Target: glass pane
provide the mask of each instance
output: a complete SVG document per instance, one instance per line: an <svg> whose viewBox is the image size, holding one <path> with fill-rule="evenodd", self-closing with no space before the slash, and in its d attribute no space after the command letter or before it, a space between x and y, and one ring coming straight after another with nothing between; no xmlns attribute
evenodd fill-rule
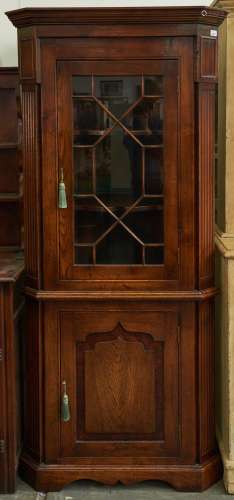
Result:
<svg viewBox="0 0 234 500"><path fill-rule="evenodd" d="M163 77L146 77L136 76L124 77L120 76L92 77L73 77L74 140L73 151L74 190L74 204L75 218L74 227L75 263L82 265L118 264L157 265L163 263L164 222L163 209L163 113L164 100L158 96L163 89ZM92 90L101 103L97 102L91 94ZM145 98L142 93L144 89Z"/></svg>
<svg viewBox="0 0 234 500"><path fill-rule="evenodd" d="M108 116L102 108L91 98L86 98L84 99L74 99L74 144L79 145L91 145L98 141L104 134L106 129L109 129L112 124Z"/></svg>
<svg viewBox="0 0 234 500"><path fill-rule="evenodd" d="M92 247L86 246L78 246L76 247L75 248L75 263L78 264L88 265L93 264L93 251Z"/></svg>
<svg viewBox="0 0 234 500"><path fill-rule="evenodd" d="M164 260L164 248L162 247L146 247L145 250L145 263L149 265L158 265L163 264Z"/></svg>
<svg viewBox="0 0 234 500"><path fill-rule="evenodd" d="M142 145L146 146L150 146L161 145L163 141L163 100L161 99L154 100L150 99L143 99L127 116L124 120L124 124L134 135Z"/></svg>
<svg viewBox="0 0 234 500"><path fill-rule="evenodd" d="M119 127L115 127L111 134L103 140L96 146L95 151L96 179L96 191L98 196L110 206L115 205L117 209L131 204L134 200L138 198L142 189L141 183L142 175L142 148L127 134Z"/></svg>
<svg viewBox="0 0 234 500"><path fill-rule="evenodd" d="M145 197L137 206L133 208L129 214L125 217L124 217L123 221L136 235L143 243L163 243L163 200L159 199L149 198Z"/></svg>
<svg viewBox="0 0 234 500"><path fill-rule="evenodd" d="M145 76L144 79L144 95L163 95L163 76Z"/></svg>
<svg viewBox="0 0 234 500"><path fill-rule="evenodd" d="M141 77L133 76L126 77L120 76L115 77L111 76L101 76L94 78L95 84L95 94L98 99L101 100L108 110L109 109L118 119L141 95Z"/></svg>
<svg viewBox="0 0 234 500"><path fill-rule="evenodd" d="M97 245L96 254L96 260L97 264L138 264L142 264L142 248L139 244L125 229L118 225L115 229L110 232L107 236L101 243Z"/></svg>
<svg viewBox="0 0 234 500"><path fill-rule="evenodd" d="M145 190L146 194L162 194L163 192L163 149L146 149L145 152Z"/></svg>
<svg viewBox="0 0 234 500"><path fill-rule="evenodd" d="M81 96L92 95L92 77L90 76L75 76L77 77L73 77L73 95L79 95Z"/></svg>
<svg viewBox="0 0 234 500"><path fill-rule="evenodd" d="M91 244L95 242L115 221L115 220L94 198L90 197L81 197L77 196L75 199L75 243L80 244Z"/></svg>
<svg viewBox="0 0 234 500"><path fill-rule="evenodd" d="M76 194L85 194L92 193L93 190L92 185L92 180L93 158L93 150L90 148L86 148L84 149L74 149L74 156L73 154L74 162L74 190Z"/></svg>

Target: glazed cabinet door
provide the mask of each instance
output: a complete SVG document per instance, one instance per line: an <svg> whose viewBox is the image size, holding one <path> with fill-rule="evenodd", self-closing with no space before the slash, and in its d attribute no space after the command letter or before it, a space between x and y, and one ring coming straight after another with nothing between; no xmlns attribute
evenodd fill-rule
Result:
<svg viewBox="0 0 234 500"><path fill-rule="evenodd" d="M187 350L182 370L180 367L181 357L185 356L185 347L180 345L180 325L181 317L177 307L163 305L153 310L143 310L142 306L120 309L113 307L98 308L92 307L89 311L86 306L80 307L67 305L56 310L51 306L47 306L50 310L47 323L47 364L46 371L48 379L46 426L48 430L47 443L47 457L55 458L59 456L62 461L74 457L81 459L85 457L95 457L106 460L110 457L140 457L179 457L185 444L181 442L181 409L184 405L181 390L181 377L186 373L184 388L187 408L183 417L190 429L189 436L189 445L193 450L194 440L194 406L192 397L194 393L193 376L189 371L193 363L193 328L187 338ZM61 406L63 399L64 382L65 382L69 403L70 417L69 421L64 421ZM51 387L57 387L59 394L52 395ZM57 335L59 351L55 348Z"/></svg>
<svg viewBox="0 0 234 500"><path fill-rule="evenodd" d="M136 61L85 61L79 62L59 61L57 65L58 152L58 181L64 181L66 192L66 201L63 188L58 201L59 241L59 281L80 280L178 280L178 211L177 178L178 134L177 128L178 112L178 96L177 92L178 62L172 60Z"/></svg>

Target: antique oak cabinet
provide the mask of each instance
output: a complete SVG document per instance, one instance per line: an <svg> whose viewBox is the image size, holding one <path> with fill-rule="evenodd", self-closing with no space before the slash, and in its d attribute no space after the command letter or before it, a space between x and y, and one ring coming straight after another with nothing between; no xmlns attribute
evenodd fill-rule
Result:
<svg viewBox="0 0 234 500"><path fill-rule="evenodd" d="M214 421L214 365L213 310L215 294L213 260L213 170L215 89L217 82L217 30L225 15L221 10L195 8L112 8L24 9L7 13L18 31L23 120L23 146L25 177L25 236L27 323L25 334L26 357L25 436L20 468L22 476L37 489L45 491L57 490L67 483L79 479L91 479L109 484L135 482L150 479L163 480L181 490L203 490L220 477L221 465L215 442Z"/></svg>

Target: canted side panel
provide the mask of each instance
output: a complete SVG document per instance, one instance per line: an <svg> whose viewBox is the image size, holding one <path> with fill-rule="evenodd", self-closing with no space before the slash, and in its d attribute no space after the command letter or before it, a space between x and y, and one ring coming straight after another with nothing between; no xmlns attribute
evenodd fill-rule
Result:
<svg viewBox="0 0 234 500"><path fill-rule="evenodd" d="M206 36L202 36L200 43L200 78L204 79L208 78L213 79L217 79L217 38L213 38Z"/></svg>
<svg viewBox="0 0 234 500"><path fill-rule="evenodd" d="M34 458L39 459L41 458L41 442L42 438L41 417L42 406L41 397L41 330L40 307L38 303L31 300L27 300L26 307L26 325L24 343L24 347L25 351L24 356L25 361L24 366L25 391L24 396L24 445L26 449Z"/></svg>
<svg viewBox="0 0 234 500"><path fill-rule="evenodd" d="M198 313L199 323L199 375L198 379L199 383L198 389L199 393L199 457L202 462L215 448L215 412L214 389L214 303L210 301L200 305Z"/></svg>
<svg viewBox="0 0 234 500"><path fill-rule="evenodd" d="M23 142L24 183L24 209L25 231L25 265L29 283L37 288L40 284L40 252L39 248L40 238L40 205L39 186L40 182L39 171L40 162L39 157L39 138L38 125L39 103L39 94L37 86L23 86L22 97Z"/></svg>
<svg viewBox="0 0 234 500"><path fill-rule="evenodd" d="M214 84L199 84L198 95L199 125L199 158L198 205L199 244L198 255L199 268L198 273L198 283L200 288L205 288L213 285L214 275L214 147L215 89Z"/></svg>

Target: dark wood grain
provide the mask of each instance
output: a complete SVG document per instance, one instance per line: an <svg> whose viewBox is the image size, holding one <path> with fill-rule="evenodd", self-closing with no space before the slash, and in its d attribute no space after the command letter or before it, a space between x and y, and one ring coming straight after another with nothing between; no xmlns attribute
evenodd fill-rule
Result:
<svg viewBox="0 0 234 500"><path fill-rule="evenodd" d="M199 367L198 382L200 390L199 407L199 425L200 457L201 461L207 458L211 452L215 449L216 444L215 439L215 416L214 383L214 361L215 357L214 346L214 301L209 301L199 306L199 343L198 347L199 351Z"/></svg>
<svg viewBox="0 0 234 500"><path fill-rule="evenodd" d="M39 105L39 95L37 87L33 86L25 86L22 90L22 108L23 130L23 146L24 180L24 207L25 235L25 263L28 281L32 286L38 286L40 282L40 230L40 175L39 164L40 158L39 145L38 114L40 110Z"/></svg>
<svg viewBox="0 0 234 500"><path fill-rule="evenodd" d="M24 301L22 293L21 279L23 275L23 261L16 252L4 253L1 250L0 255L0 375L0 439L1 443L0 460L0 493L14 493L16 485L16 471L22 443L22 433L21 429L22 417L22 395L20 381L17 377L17 368L21 361L21 337L20 326L22 319L22 314ZM15 301L14 296L18 289L19 291L18 295L20 300Z"/></svg>
<svg viewBox="0 0 234 500"><path fill-rule="evenodd" d="M198 239L198 278L199 288L205 288L210 286L214 281L214 146L215 106L215 88L214 84L204 83L199 83L197 92L198 128L198 165L199 169L198 182L198 213L199 221L198 228L199 232Z"/></svg>
<svg viewBox="0 0 234 500"><path fill-rule="evenodd" d="M216 9L199 7L153 8L149 7L141 8L132 8L127 7L123 8L115 8L72 8L68 9L64 8L46 8L33 8L35 9L26 8L15 11L11 11L7 13L8 17L17 28L22 27L35 25L84 24L125 24L131 24L174 23L197 23L217 26L222 23L225 16L224 12Z"/></svg>
<svg viewBox="0 0 234 500"><path fill-rule="evenodd" d="M220 459L215 444L213 418L213 298L216 293L213 275L213 206L214 84L216 80L216 38L211 36L211 27L220 25L225 16L223 12L198 6L194 8L74 9L24 9L8 13L9 17L19 29L20 75L23 93L25 186L27 297L26 360L26 433L20 468L22 476L38 490L53 491L76 479L92 479L108 484L122 483L128 484L147 479L161 479L182 490L201 491L217 480L221 473ZM74 241L72 159L72 75L131 75L144 73L163 75L165 80L165 241L165 265L152 267L138 265L116 266L75 265L73 252ZM59 167L63 169L69 208L58 209ZM72 419L65 423L61 418L62 384L65 379Z"/></svg>
<svg viewBox="0 0 234 500"><path fill-rule="evenodd" d="M110 448L113 456L128 456L134 448L136 455L142 454L142 446L146 456L175 452L178 445L178 437L176 433L178 386L178 376L177 371L178 355L177 322L175 313L135 314L135 321L131 320L128 314L123 312L119 315L107 312L102 326L103 332L99 327L96 333L91 333L99 316L98 312L91 314L88 322L85 314L67 313L61 316L61 354L66 350L67 355L62 364L61 371L61 379L67 380L68 389L71 394L71 410L77 413L78 430L76 436L72 436L73 428L64 424L61 438L62 456L87 456L90 451L97 456L108 456ZM78 385L74 385L72 373L76 370ZM70 331L73 337L64 336L62 331ZM77 367L71 366L71 359L76 359ZM113 448L113 441L117 444L116 453ZM170 373L167 368L167 362L170 363ZM139 325L141 332L135 331ZM175 428L169 433L170 426ZM78 396L73 401L73 394ZM70 444L67 436L71 436ZM170 417L173 413L173 423ZM150 441L155 441L154 447ZM170 332L168 337L165 331ZM113 330L107 330L113 326Z"/></svg>
<svg viewBox="0 0 234 500"><path fill-rule="evenodd" d="M24 426L25 430L24 441L24 448L36 459L41 460L42 456L42 409L41 404L42 392L42 371L41 364L42 366L41 353L42 348L41 329L41 311L40 304L30 300L26 305L26 309L27 313L26 318L26 322L24 336L24 348L25 352L24 359L23 374L25 382L24 385ZM28 373L32 373L29 379L28 377Z"/></svg>

